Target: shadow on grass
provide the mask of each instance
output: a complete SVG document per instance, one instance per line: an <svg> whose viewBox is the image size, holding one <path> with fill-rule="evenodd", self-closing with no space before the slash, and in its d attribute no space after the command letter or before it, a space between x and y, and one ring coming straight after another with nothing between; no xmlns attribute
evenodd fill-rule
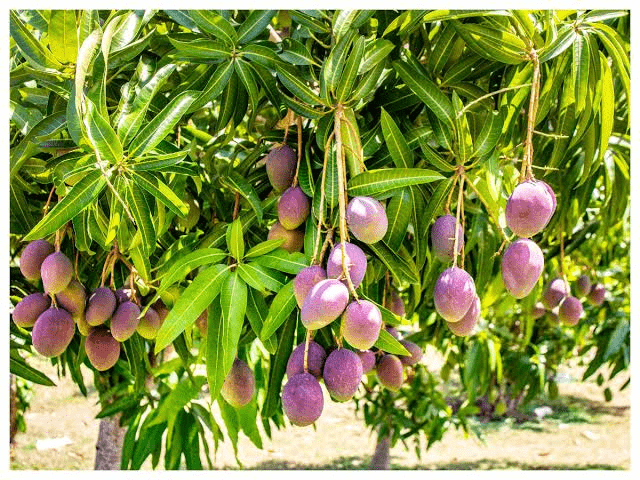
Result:
<svg viewBox="0 0 640 480"><path fill-rule="evenodd" d="M502 470L507 469L526 470L624 470L616 466L600 464L575 465L569 464L529 464L525 462L518 462L509 460L481 459L473 461L456 461L445 463L441 463L407 466L391 463L391 469L396 470ZM283 460L272 460L259 463L252 470L368 470L370 456L343 456L326 463L314 464L306 464Z"/></svg>

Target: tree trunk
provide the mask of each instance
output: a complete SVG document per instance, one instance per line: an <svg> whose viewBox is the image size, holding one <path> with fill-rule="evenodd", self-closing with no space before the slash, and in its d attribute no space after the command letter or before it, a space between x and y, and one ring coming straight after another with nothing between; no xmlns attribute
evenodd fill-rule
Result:
<svg viewBox="0 0 640 480"><path fill-rule="evenodd" d="M390 466L390 438L391 434L390 433L382 437L378 436L378 441L373 455L370 464L370 470L388 470Z"/></svg>
<svg viewBox="0 0 640 480"><path fill-rule="evenodd" d="M119 423L120 417L120 413L113 416L104 418L100 422L98 439L96 445L95 470L119 470L121 465L121 458L124 436L126 432L126 428L120 427Z"/></svg>
<svg viewBox="0 0 640 480"><path fill-rule="evenodd" d="M17 388L16 379L14 375L10 373L10 437L10 444L13 446L18 427L17 420Z"/></svg>

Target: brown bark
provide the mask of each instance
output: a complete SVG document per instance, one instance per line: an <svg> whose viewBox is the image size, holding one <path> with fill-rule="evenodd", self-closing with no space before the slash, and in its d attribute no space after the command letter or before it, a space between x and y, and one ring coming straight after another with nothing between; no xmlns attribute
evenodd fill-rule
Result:
<svg viewBox="0 0 640 480"><path fill-rule="evenodd" d="M15 376L12 374L10 374L10 437L10 444L13 445L15 441L15 436L17 432L18 427L17 422L17 388Z"/></svg>
<svg viewBox="0 0 640 480"><path fill-rule="evenodd" d="M98 439L96 445L95 470L120 470L121 458L124 436L126 432L126 428L119 426L120 414L101 419L99 429Z"/></svg>
<svg viewBox="0 0 640 480"><path fill-rule="evenodd" d="M388 434L383 437L378 436L378 441L373 455L369 466L371 470L388 470L390 466L390 434Z"/></svg>

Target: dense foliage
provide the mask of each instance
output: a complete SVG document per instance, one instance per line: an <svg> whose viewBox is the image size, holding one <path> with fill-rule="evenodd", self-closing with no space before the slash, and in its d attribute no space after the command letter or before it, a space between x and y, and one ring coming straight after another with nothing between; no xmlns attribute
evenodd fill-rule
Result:
<svg viewBox="0 0 640 480"><path fill-rule="evenodd" d="M479 411L477 399L484 399L498 416L541 394L557 395L556 371L567 358L580 357L588 364L585 379L607 364L611 377L629 370L629 166L630 20L626 11L201 11L161 10L127 11L10 11L10 169L11 293L14 303L44 286L21 275L19 258L27 242L46 238L73 262L73 275L89 293L99 287L130 288L142 314L165 305L169 311L157 334L124 336L114 365L98 371L88 357L86 334L76 330L62 354L52 357L61 374L68 372L86 395L80 364L92 369L104 417L119 413L126 430L121 467L138 469L150 455L156 467L164 450L165 468L203 468L201 452L211 466L206 432L213 432L214 448L226 438L236 447L240 431L261 448L263 436L287 425L280 396L290 353L309 336L294 294L294 276L307 265L323 263L331 244L347 240L361 247L368 261L362 284L348 287L352 297L371 300L380 310L383 322L420 347L433 346L446 358L439 377L423 363L403 367L406 378L398 391L383 387L374 371L366 375L354 399L366 422L383 437L414 443L417 451L438 441L449 426L468 428L466 417ZM530 293L518 300L504 288L500 256L516 239L505 218L506 203L517 184L533 177L544 180L554 190L558 205L549 223L531 238L544 253L544 268ZM267 239L278 216L279 192L265 167L265 155L285 143L297 154L294 182L310 200L310 214L299 228L300 248L285 249L277 236ZM471 274L482 307L473 335L457 337L434 308L434 288L439 275L453 263ZM549 281L561 276L575 294L575 281L583 274L606 287L606 300L595 306L583 301L585 313L575 327L557 321L557 310L534 319L534 308ZM365 196L382 201L389 222L382 241L365 242L345 225L347 199ZM454 215L464 230L460 254L442 261L431 249L433 221L446 213ZM11 323L11 373L41 384L54 383L26 362L33 349L31 331ZM256 392L245 406L232 407L222 387L237 357L253 371ZM314 330L314 341L327 350L344 345L340 320ZM407 355L405 348L383 327L375 343L376 351ZM458 387L446 392L440 387L459 373ZM405 314L391 307L392 293L401 297ZM217 402L224 429L211 413Z"/></svg>

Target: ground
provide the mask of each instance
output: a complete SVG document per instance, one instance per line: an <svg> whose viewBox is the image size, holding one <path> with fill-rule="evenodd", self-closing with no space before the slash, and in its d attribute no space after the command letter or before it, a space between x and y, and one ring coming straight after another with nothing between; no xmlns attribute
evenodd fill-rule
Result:
<svg viewBox="0 0 640 480"><path fill-rule="evenodd" d="M582 368L569 365L563 372L559 400L538 404L551 406L553 412L541 421L514 425L510 420L476 425L483 435L483 440L452 430L419 459L413 451L406 451L400 443L391 450L391 467L398 469L630 469L630 388L617 392L627 375L620 375L610 385L614 393L613 401L605 402L601 388L594 382L578 383ZM56 388L35 386L31 409L26 413L27 432L18 434L11 462L11 469L78 470L92 469L99 421L94 418L99 409L96 391L91 389L87 398L83 397L69 378L61 378ZM333 403L326 397L323 414L315 429L291 427L285 430L274 431L272 441L265 439L264 450L259 450L241 434L240 459L245 469L366 469L375 446L375 438L356 415L352 403ZM215 468L238 468L231 445L225 443L219 450L214 463ZM72 442L54 449L37 449L38 441L65 438ZM55 370L42 359L34 358L34 366L41 369L52 378L56 378ZM91 375L87 369L85 377L90 385ZM149 461L143 468L152 468Z"/></svg>

